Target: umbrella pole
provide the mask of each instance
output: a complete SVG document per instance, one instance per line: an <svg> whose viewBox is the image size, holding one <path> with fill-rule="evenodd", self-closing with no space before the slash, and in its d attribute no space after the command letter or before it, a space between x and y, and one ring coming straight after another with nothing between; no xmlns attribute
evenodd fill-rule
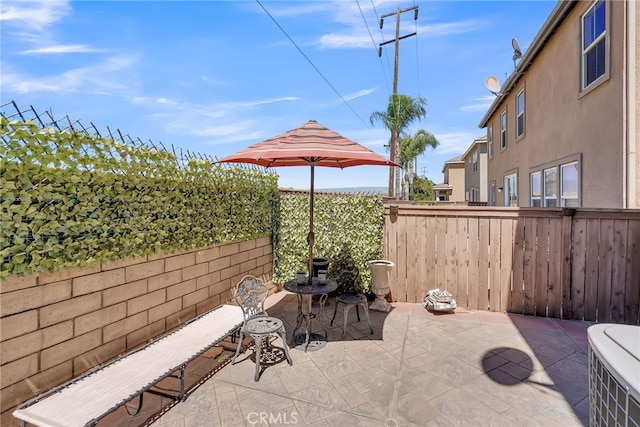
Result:
<svg viewBox="0 0 640 427"><path fill-rule="evenodd" d="M313 275L313 256L314 234L313 228L314 220L314 164L311 160L310 173L310 218L309 233L307 238L309 249L308 267L309 275L309 283L311 283Z"/></svg>

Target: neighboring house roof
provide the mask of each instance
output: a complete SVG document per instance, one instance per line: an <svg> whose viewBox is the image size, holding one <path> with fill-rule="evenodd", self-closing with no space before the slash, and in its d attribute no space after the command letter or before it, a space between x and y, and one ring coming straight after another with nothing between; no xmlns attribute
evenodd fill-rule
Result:
<svg viewBox="0 0 640 427"><path fill-rule="evenodd" d="M484 116L479 124L479 128L484 128L521 77L531 65L569 13L578 2L577 0L560 0L555 7L549 16L525 53L522 57L514 71L502 86L500 92Z"/></svg>
<svg viewBox="0 0 640 427"><path fill-rule="evenodd" d="M475 139L470 145L466 151L461 157L461 159L463 159L467 158L476 147L477 145L486 144L487 142L487 136L486 134L482 136Z"/></svg>
<svg viewBox="0 0 640 427"><path fill-rule="evenodd" d="M444 173L446 168L451 165L456 164L464 164L463 157L464 156L460 155L446 161L445 162L443 166L442 173Z"/></svg>
<svg viewBox="0 0 640 427"><path fill-rule="evenodd" d="M452 190L453 188L453 186L449 184L444 183L440 183L433 186L433 190Z"/></svg>

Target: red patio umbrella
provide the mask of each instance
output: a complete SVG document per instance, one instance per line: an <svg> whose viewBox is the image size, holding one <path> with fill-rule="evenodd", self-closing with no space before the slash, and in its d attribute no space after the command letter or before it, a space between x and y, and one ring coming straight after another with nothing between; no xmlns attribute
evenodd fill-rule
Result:
<svg viewBox="0 0 640 427"><path fill-rule="evenodd" d="M313 275L313 246L314 242L313 223L314 193L314 167L319 166L341 168L364 165L399 166L369 149L325 127L314 120L310 121L299 127L253 145L236 153L220 159L217 163L223 162L232 163L249 163L267 167L302 166L310 166L310 219L309 232L307 240L309 247L309 277Z"/></svg>

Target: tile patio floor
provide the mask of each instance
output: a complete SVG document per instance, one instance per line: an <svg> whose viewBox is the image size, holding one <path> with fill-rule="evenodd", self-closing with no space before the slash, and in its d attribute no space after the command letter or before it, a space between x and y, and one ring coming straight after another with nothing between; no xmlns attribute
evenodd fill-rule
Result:
<svg viewBox="0 0 640 427"><path fill-rule="evenodd" d="M586 330L590 323L458 309L454 314L431 314L419 304L398 303L390 313L370 312L375 334L370 335L365 321L357 322L354 308L349 314L350 322L346 338L341 337L342 318L339 310L326 347L314 352L290 349L294 364L290 367L285 360L265 368L259 382L253 382L254 364L251 349L242 355L235 365L228 364L192 392L187 400L174 406L153 423L153 427L236 426L542 426L579 426L588 424L588 379ZM290 337L295 325L297 310L296 296L281 291L268 299L268 313L283 319ZM329 317L333 312L332 304L324 313ZM281 340L275 340L275 347L281 346Z"/></svg>

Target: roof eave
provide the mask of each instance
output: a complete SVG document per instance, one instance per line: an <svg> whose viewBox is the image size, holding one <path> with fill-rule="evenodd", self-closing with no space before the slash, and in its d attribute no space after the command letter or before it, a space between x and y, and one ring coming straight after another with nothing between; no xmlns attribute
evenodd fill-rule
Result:
<svg viewBox="0 0 640 427"><path fill-rule="evenodd" d="M509 94L519 79L526 71L554 33L566 17L569 12L578 2L578 0L559 0L557 4L547 19L516 67L514 71L501 87L501 94L498 94L479 124L479 128L485 128L489 120Z"/></svg>

